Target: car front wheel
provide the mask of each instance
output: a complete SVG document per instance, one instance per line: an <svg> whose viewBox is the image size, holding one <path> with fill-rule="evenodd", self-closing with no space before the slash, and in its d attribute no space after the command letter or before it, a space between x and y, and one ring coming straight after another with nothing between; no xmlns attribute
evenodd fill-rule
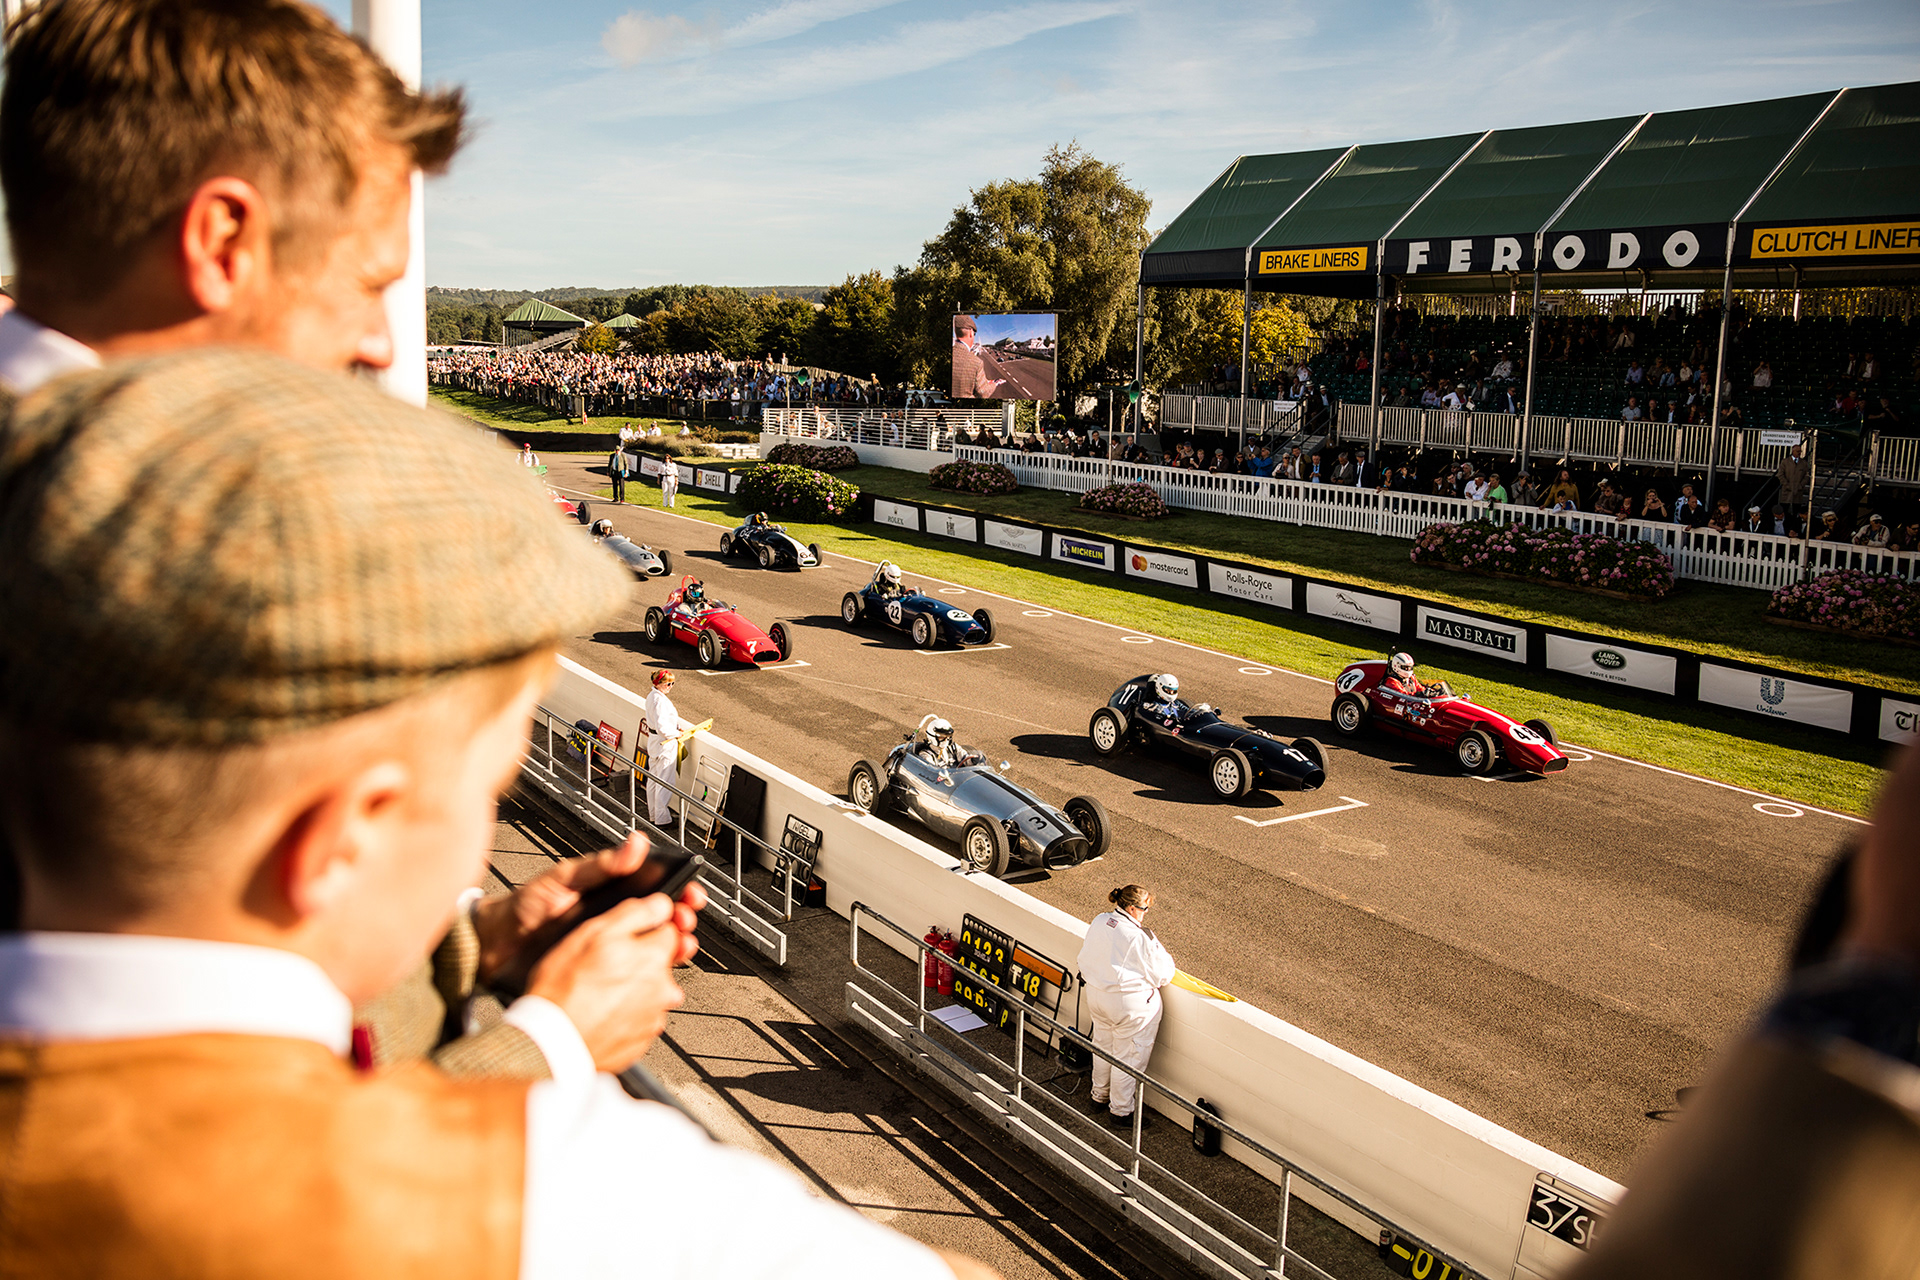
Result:
<svg viewBox="0 0 1920 1280"><path fill-rule="evenodd" d="M1209 763L1209 779L1217 795L1224 799L1235 800L1243 798L1252 789L1253 771L1249 758L1237 749L1227 748L1214 753Z"/></svg>
<svg viewBox="0 0 1920 1280"><path fill-rule="evenodd" d="M881 767L869 760L862 759L854 764L850 772L848 786L848 799L862 810L869 813L877 812L883 790Z"/></svg>
<svg viewBox="0 0 1920 1280"><path fill-rule="evenodd" d="M1090 741L1097 754L1104 757L1114 756L1124 748L1126 733L1125 726L1117 713L1110 708L1102 707L1093 714L1089 726Z"/></svg>
<svg viewBox="0 0 1920 1280"><path fill-rule="evenodd" d="M983 628L985 635L983 643L991 644L995 641L996 630L994 620L990 611L984 607L974 610L973 619Z"/></svg>
<svg viewBox="0 0 1920 1280"><path fill-rule="evenodd" d="M711 629L700 634L697 644L697 654L702 664L709 668L718 668L726 658L726 647L720 635Z"/></svg>
<svg viewBox="0 0 1920 1280"><path fill-rule="evenodd" d="M649 643L657 643L661 640L665 630L665 618L662 610L657 607L649 607L644 615L643 632Z"/></svg>
<svg viewBox="0 0 1920 1280"><path fill-rule="evenodd" d="M773 554L770 548L764 544L760 544L755 547L758 563L762 569L771 568L773 563Z"/></svg>
<svg viewBox="0 0 1920 1280"><path fill-rule="evenodd" d="M1367 705L1360 696L1349 693L1336 698L1331 714L1333 725L1340 733L1351 736L1359 734L1365 729L1369 716Z"/></svg>
<svg viewBox="0 0 1920 1280"><path fill-rule="evenodd" d="M987 873L999 878L1007 871L1011 858L1010 842L1004 829L994 819L977 815L968 821L961 834L962 856L970 871Z"/></svg>
<svg viewBox="0 0 1920 1280"><path fill-rule="evenodd" d="M1523 723L1524 727L1531 730L1543 739L1550 745L1557 747L1557 736L1551 725L1543 719L1531 719Z"/></svg>
<svg viewBox="0 0 1920 1280"><path fill-rule="evenodd" d="M931 618L924 614L919 614L914 617L911 627L911 638L915 646L923 649L932 647L935 641L934 628Z"/></svg>
<svg viewBox="0 0 1920 1280"><path fill-rule="evenodd" d="M722 533L719 542L719 550L722 558L730 558L734 555L736 550L734 536L730 533Z"/></svg>
<svg viewBox="0 0 1920 1280"><path fill-rule="evenodd" d="M1111 843L1111 828L1107 813L1100 801L1090 796L1076 796L1066 802L1063 811L1076 828L1087 838L1089 847L1087 856L1088 860L1101 857L1108 851Z"/></svg>
<svg viewBox="0 0 1920 1280"><path fill-rule="evenodd" d="M841 609L841 616L844 624L850 628L859 626L862 622L864 609L862 600L859 594L851 592L844 594Z"/></svg>
<svg viewBox="0 0 1920 1280"><path fill-rule="evenodd" d="M790 660L794 650L794 643L789 629L785 623L775 623L769 628L768 635L775 645L783 662Z"/></svg>
<svg viewBox="0 0 1920 1280"><path fill-rule="evenodd" d="M1495 747L1490 737L1483 731L1476 729L1465 733L1456 744L1456 758L1463 771L1470 775L1483 774L1490 769L1495 758Z"/></svg>

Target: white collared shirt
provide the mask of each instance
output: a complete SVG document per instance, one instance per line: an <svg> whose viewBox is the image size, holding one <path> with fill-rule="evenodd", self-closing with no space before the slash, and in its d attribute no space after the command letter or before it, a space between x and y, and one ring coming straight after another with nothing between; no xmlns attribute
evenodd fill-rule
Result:
<svg viewBox="0 0 1920 1280"><path fill-rule="evenodd" d="M1085 984L1120 996L1147 997L1173 980L1177 969L1169 953L1150 931L1121 910L1097 915L1089 926L1077 963Z"/></svg>
<svg viewBox="0 0 1920 1280"><path fill-rule="evenodd" d="M0 387L16 396L23 396L62 374L101 366L101 357L93 349L64 334L35 322L15 307L0 315Z"/></svg>
<svg viewBox="0 0 1920 1280"><path fill-rule="evenodd" d="M610 1076L567 1070L549 1053L556 1078L532 1084L527 1101L526 1169L519 1273L523 1280L596 1280L605 1276L840 1279L850 1275L951 1280L949 1269L928 1249L810 1192L799 1180L762 1158L719 1145L670 1107L630 1100ZM343 1055L350 1040L351 1005L317 965L290 952L218 942L136 935L33 933L0 936L0 1036L37 1041L131 1039L212 1032L306 1039ZM566 1014L541 1000L563 1023Z"/></svg>

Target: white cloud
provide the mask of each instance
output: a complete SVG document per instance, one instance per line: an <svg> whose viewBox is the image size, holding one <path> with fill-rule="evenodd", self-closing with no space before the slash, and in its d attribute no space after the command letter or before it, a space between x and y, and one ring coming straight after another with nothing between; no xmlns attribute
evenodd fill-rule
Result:
<svg viewBox="0 0 1920 1280"><path fill-rule="evenodd" d="M632 9L613 20L601 37L601 46L622 66L631 67L643 62L669 58L696 44L717 44L719 36L718 26L710 22L697 24L680 15L655 15Z"/></svg>

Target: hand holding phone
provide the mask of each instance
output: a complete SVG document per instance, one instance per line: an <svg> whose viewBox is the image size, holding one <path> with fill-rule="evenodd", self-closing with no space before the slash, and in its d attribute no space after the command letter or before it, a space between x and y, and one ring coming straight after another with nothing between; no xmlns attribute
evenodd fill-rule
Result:
<svg viewBox="0 0 1920 1280"><path fill-rule="evenodd" d="M676 899L698 875L706 860L699 854L651 852L636 871L609 880L582 893L576 905L541 926L523 942L516 953L493 976L488 984L503 998L509 1000L523 994L533 970L555 945L585 921L598 917L628 899L647 897L659 892Z"/></svg>

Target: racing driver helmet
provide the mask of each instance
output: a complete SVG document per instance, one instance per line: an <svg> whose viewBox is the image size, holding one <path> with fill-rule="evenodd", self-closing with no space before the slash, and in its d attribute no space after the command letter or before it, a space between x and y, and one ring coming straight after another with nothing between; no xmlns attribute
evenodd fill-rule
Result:
<svg viewBox="0 0 1920 1280"><path fill-rule="evenodd" d="M756 527L765 527L768 523L768 518L765 512L757 511L750 518L750 524Z"/></svg>
<svg viewBox="0 0 1920 1280"><path fill-rule="evenodd" d="M950 722L943 718L933 718L927 726L926 733L929 741L942 745L950 743L953 735L953 728Z"/></svg>
<svg viewBox="0 0 1920 1280"><path fill-rule="evenodd" d="M1159 674L1152 677L1152 685L1158 697L1165 702L1171 703L1177 700L1180 686L1177 677L1171 674Z"/></svg>
<svg viewBox="0 0 1920 1280"><path fill-rule="evenodd" d="M692 607L697 607L704 604L705 600L703 583L699 580L694 580L687 585L682 594L683 602Z"/></svg>
<svg viewBox="0 0 1920 1280"><path fill-rule="evenodd" d="M1415 671L1415 663L1410 654L1403 651L1397 651L1392 654L1389 660L1389 667L1391 675L1396 678L1403 680L1411 678Z"/></svg>
<svg viewBox="0 0 1920 1280"><path fill-rule="evenodd" d="M898 587L902 579L901 569L891 561L882 561L878 568L878 575L881 581L889 587Z"/></svg>

